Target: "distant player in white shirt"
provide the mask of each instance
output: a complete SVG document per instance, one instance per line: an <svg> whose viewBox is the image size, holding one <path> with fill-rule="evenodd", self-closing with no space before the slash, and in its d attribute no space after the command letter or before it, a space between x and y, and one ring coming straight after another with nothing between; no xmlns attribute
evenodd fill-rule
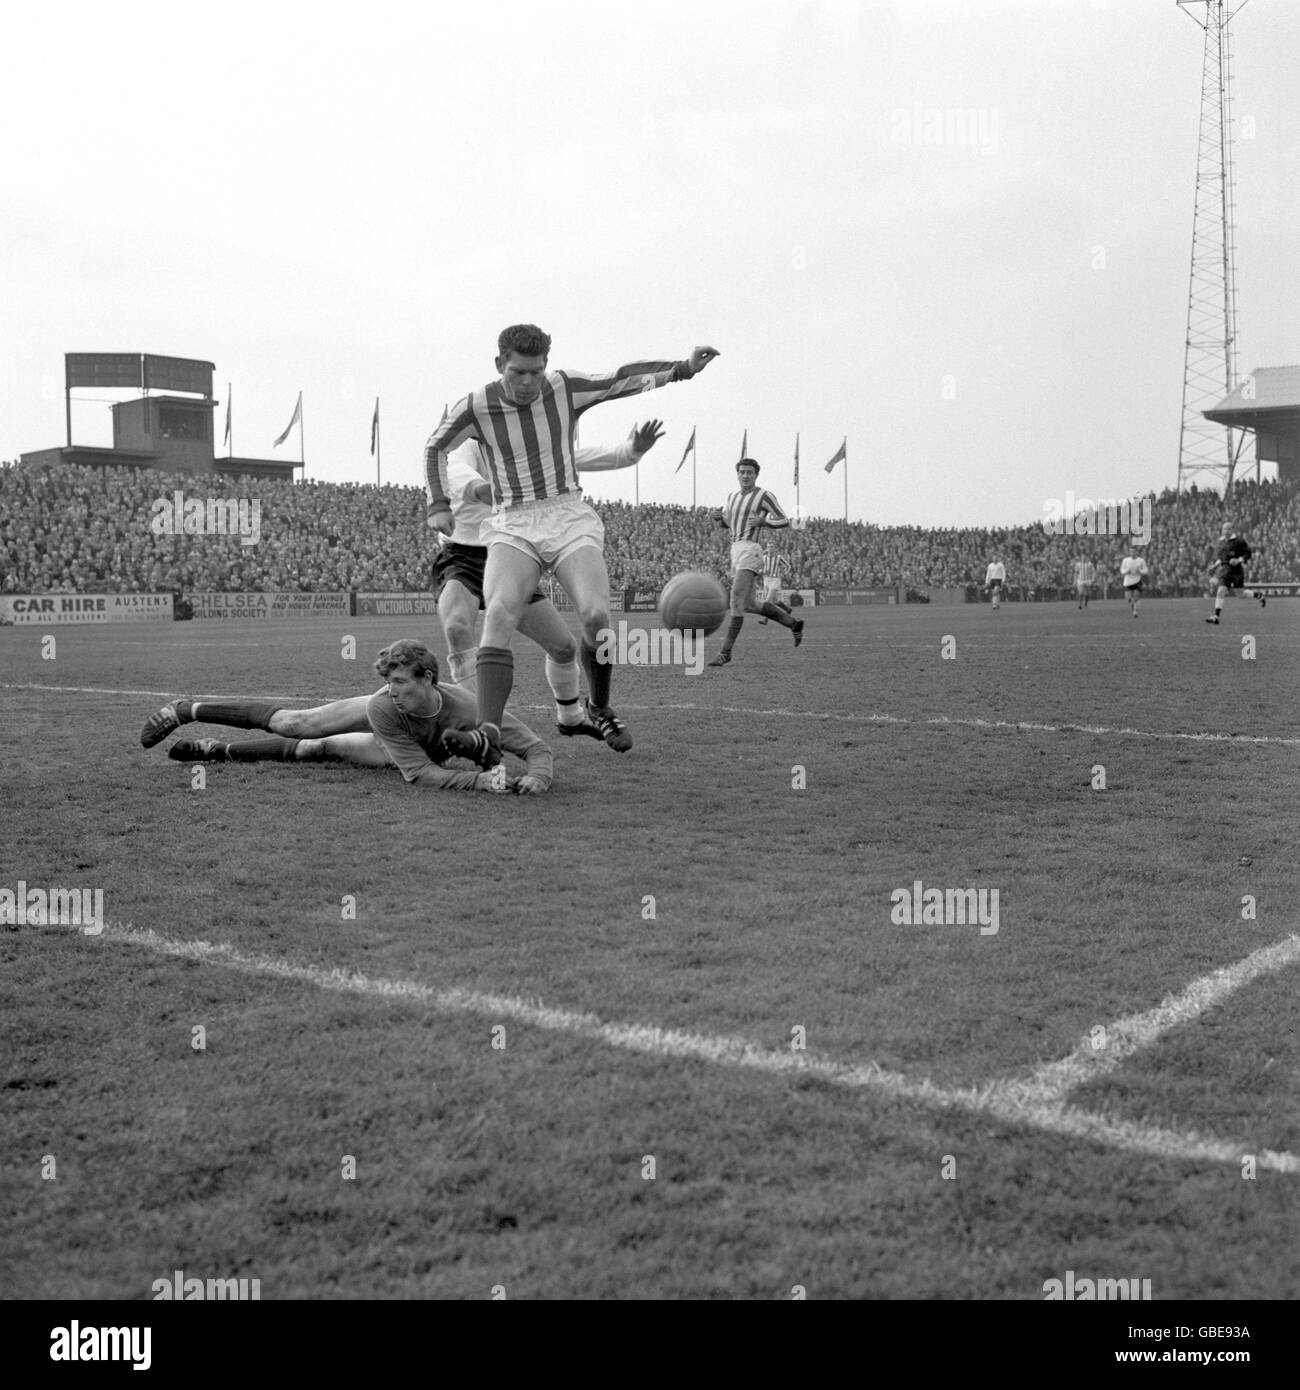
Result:
<svg viewBox="0 0 1300 1390"><path fill-rule="evenodd" d="M1146 561L1137 555L1129 554L1122 561L1120 570L1125 596L1129 601L1133 617L1138 618L1140 598L1144 580L1149 573Z"/></svg>
<svg viewBox="0 0 1300 1390"><path fill-rule="evenodd" d="M1080 609L1086 609L1088 602L1091 587L1096 579L1096 571L1092 559L1085 557L1075 561L1074 568L1077 605Z"/></svg>
<svg viewBox="0 0 1300 1390"><path fill-rule="evenodd" d="M1006 579L1006 569L999 557L994 557L987 568L984 586L986 590L990 592L993 610L997 611L1000 606L1000 595Z"/></svg>

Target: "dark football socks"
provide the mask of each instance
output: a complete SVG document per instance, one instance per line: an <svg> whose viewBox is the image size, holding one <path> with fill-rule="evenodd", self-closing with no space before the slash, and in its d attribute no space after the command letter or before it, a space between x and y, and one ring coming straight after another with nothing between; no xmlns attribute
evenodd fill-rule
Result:
<svg viewBox="0 0 1300 1390"><path fill-rule="evenodd" d="M178 702L178 714L182 714L181 705L189 705L188 719L194 719L193 708L197 706L200 710L197 721L239 728L269 729L271 716L283 707L279 702L263 700L213 701L212 700Z"/></svg>
<svg viewBox="0 0 1300 1390"><path fill-rule="evenodd" d="M730 619L724 638L722 649L722 653L729 653L738 637L743 625L744 620L743 616L733 615Z"/></svg>
<svg viewBox="0 0 1300 1390"><path fill-rule="evenodd" d="M606 709L609 703L612 680L612 665L607 661L600 660L595 646L590 644L584 635L581 644L581 662L587 678L591 707L600 710Z"/></svg>
<svg viewBox="0 0 1300 1390"><path fill-rule="evenodd" d="M513 682L513 658L511 649L479 646L476 667L476 674L478 690L478 717L480 726L489 723L500 727Z"/></svg>
<svg viewBox="0 0 1300 1390"><path fill-rule="evenodd" d="M760 611L763 616L779 623L788 628L793 628L795 622L788 611L780 606L770 602L766 602L761 607Z"/></svg>
<svg viewBox="0 0 1300 1390"><path fill-rule="evenodd" d="M300 740L273 736L269 738L231 742L226 745L226 755L229 760L246 762L267 761L295 761L295 754Z"/></svg>

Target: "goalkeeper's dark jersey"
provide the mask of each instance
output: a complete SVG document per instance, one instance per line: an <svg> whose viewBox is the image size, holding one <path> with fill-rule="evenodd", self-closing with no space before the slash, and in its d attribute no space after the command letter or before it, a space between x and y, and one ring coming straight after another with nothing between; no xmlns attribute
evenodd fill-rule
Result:
<svg viewBox="0 0 1300 1390"><path fill-rule="evenodd" d="M1245 561L1252 557L1252 549L1242 538L1234 536L1220 540L1216 550L1216 557L1220 569L1240 571Z"/></svg>

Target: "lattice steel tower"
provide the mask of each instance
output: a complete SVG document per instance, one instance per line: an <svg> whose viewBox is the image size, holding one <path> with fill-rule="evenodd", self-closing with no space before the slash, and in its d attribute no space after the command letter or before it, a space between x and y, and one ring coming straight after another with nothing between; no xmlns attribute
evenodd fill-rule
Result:
<svg viewBox="0 0 1300 1390"><path fill-rule="evenodd" d="M1237 384L1234 213L1230 71L1230 21L1249 0L1230 6L1229 0L1175 0L1204 31L1204 49L1181 426L1178 477L1179 492L1201 473L1222 481L1226 498L1245 438L1244 434L1234 443L1234 431L1206 420L1200 411L1222 400Z"/></svg>

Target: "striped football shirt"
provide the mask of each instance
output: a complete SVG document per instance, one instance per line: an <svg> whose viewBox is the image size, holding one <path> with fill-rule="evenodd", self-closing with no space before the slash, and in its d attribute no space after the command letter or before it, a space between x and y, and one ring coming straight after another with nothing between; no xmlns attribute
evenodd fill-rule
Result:
<svg viewBox="0 0 1300 1390"><path fill-rule="evenodd" d="M755 488L747 492L739 491L729 496L723 509L723 515L730 529L733 542L753 540L764 530L756 524L765 517L770 521L789 521L772 493L764 489Z"/></svg>
<svg viewBox="0 0 1300 1390"><path fill-rule="evenodd" d="M425 444L425 466L430 512L448 509L447 453L469 439L478 440L497 508L580 491L574 449L579 414L598 403L648 391L695 375L687 362L645 361L625 365L612 372L591 375L559 370L548 372L537 399L519 406L508 399L498 379L460 399Z"/></svg>
<svg viewBox="0 0 1300 1390"><path fill-rule="evenodd" d="M763 566L765 576L772 578L779 578L784 574L788 575L791 571L791 565L788 559L778 551L767 551L764 556Z"/></svg>

